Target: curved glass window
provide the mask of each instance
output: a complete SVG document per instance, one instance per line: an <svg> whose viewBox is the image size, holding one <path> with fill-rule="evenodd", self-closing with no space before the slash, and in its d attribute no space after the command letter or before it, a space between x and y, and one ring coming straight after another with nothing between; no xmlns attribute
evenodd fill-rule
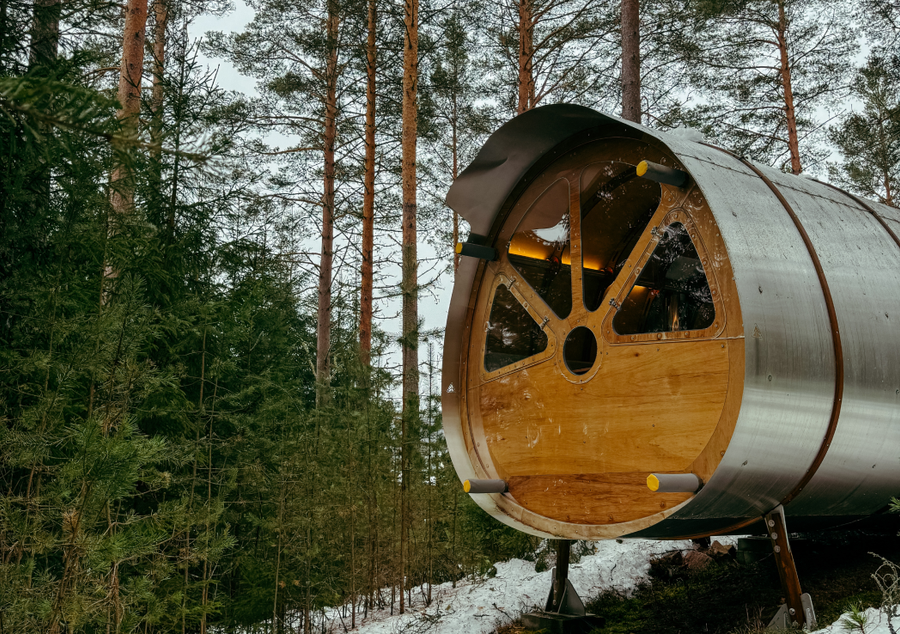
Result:
<svg viewBox="0 0 900 634"><path fill-rule="evenodd" d="M544 351L547 347L548 337L506 286L500 285L496 289L487 327L484 360L485 371L491 372L515 363Z"/></svg>
<svg viewBox="0 0 900 634"><path fill-rule="evenodd" d="M551 185L532 205L521 221L510 241L508 252L509 262L548 305L559 318L568 317L572 307L569 206L569 188L567 179L560 179Z"/></svg>
<svg viewBox="0 0 900 634"><path fill-rule="evenodd" d="M581 226L583 269L583 292L585 307L591 311L597 310L603 302L608 288L618 274L659 205L661 198L661 187L655 182L637 177L634 165L618 161L603 161L586 166L581 177Z"/></svg>
<svg viewBox="0 0 900 634"><path fill-rule="evenodd" d="M637 281L614 318L613 325L617 333L624 335L695 330L701 330L713 325L715 313L711 290L700 258L686 228L680 223L673 223L666 228L655 249L645 264Z"/></svg>

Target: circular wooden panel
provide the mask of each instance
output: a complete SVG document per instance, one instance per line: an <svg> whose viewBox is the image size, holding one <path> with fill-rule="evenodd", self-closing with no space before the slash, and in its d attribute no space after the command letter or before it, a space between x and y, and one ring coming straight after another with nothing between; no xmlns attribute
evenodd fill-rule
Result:
<svg viewBox="0 0 900 634"><path fill-rule="evenodd" d="M622 138L607 138L582 146L561 157L529 185L490 237L501 257L480 267L472 292L461 369L460 417L468 453L480 476L507 480L510 493L492 496L497 511L538 532L567 538L598 539L621 536L653 525L690 500L692 493L652 493L645 484L649 473L694 473L705 481L715 470L732 434L743 387L743 344L740 312L726 250L701 192L690 182L682 189L637 179L631 171L642 159L681 168L672 155L655 143ZM707 280L695 290L678 288L679 280L701 280ZM697 293L703 314L685 318ZM640 285L655 275L669 290ZM641 322L624 327L629 315Z"/></svg>

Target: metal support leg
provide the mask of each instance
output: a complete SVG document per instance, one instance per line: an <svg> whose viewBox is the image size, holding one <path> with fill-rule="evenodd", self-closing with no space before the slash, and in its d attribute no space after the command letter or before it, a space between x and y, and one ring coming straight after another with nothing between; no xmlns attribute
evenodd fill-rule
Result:
<svg viewBox="0 0 900 634"><path fill-rule="evenodd" d="M553 571L552 583L545 609L546 612L567 613L567 595L574 596L578 604L582 603L574 591L568 592L568 572L571 550L571 540L557 540L557 549L556 566ZM575 605L575 615L584 615L584 607L580 604L580 611Z"/></svg>
<svg viewBox="0 0 900 634"><path fill-rule="evenodd" d="M771 629L789 627L801 627L808 630L816 628L816 619L810 595L802 593L799 579L791 549L786 526L783 507L780 505L764 517L769 538L772 544L776 565L781 583L786 599L786 603L780 607L778 612L768 627Z"/></svg>
<svg viewBox="0 0 900 634"><path fill-rule="evenodd" d="M596 615L587 613L583 603L568 578L569 562L572 542L568 540L560 540L556 542L557 556L556 566L552 572L552 581L544 611L523 614L521 618L524 626L531 630L538 630L552 634L585 634L604 625L604 620Z"/></svg>

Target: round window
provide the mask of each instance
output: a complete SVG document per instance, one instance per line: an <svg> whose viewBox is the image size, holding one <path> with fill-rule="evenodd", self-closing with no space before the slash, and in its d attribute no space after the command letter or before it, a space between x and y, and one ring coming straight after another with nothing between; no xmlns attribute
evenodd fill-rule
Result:
<svg viewBox="0 0 900 634"><path fill-rule="evenodd" d="M573 374L580 375L589 371L594 364L597 354L597 341L592 331L588 327L579 326L572 330L566 338L563 350L564 360L567 367Z"/></svg>

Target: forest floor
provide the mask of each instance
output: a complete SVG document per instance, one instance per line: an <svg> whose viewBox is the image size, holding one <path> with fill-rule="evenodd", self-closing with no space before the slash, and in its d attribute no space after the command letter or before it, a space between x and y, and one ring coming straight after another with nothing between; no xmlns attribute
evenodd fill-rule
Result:
<svg viewBox="0 0 900 634"><path fill-rule="evenodd" d="M761 632L783 600L772 556L765 556L756 563L739 564L732 556L722 556L703 570L691 571L684 566L650 565L670 553L693 551L692 542L630 540L619 543L614 541L580 545L584 551L570 567L570 579L591 612L604 617L606 624L592 634L751 634ZM372 613L364 620L358 618L356 632L367 634L525 634L517 616L544 603L550 586L550 570L536 571L534 562L515 560L496 564L496 575L433 586L431 603L426 606L424 589L414 589L407 614ZM856 606L865 622L862 634L890 634L877 608L883 597L871 576L883 561L869 553L875 552L893 562L900 562L900 541L898 537L834 532L793 540L793 550L803 589L812 596L822 634L836 634L850 630L844 626L850 606ZM329 616L330 632L345 632L349 622L335 609ZM726 546L737 544L737 537L714 537Z"/></svg>
<svg viewBox="0 0 900 634"><path fill-rule="evenodd" d="M652 574L631 593L611 588L587 602L587 610L605 618L607 624L591 634L693 634L702 632L716 634L751 634L762 631L774 615L783 598L772 555L755 563L741 564L730 558L720 559L702 571L653 566ZM858 631L864 634L889 634L889 629L877 608L882 602L882 596L872 576L883 562L873 552L893 562L900 562L900 541L897 537L854 533L824 533L803 539L793 539L793 551L803 590L812 596L821 634ZM852 606L862 613L863 628L853 629L847 626ZM517 622L497 630L498 634L525 632ZM893 624L900 630L900 617Z"/></svg>

